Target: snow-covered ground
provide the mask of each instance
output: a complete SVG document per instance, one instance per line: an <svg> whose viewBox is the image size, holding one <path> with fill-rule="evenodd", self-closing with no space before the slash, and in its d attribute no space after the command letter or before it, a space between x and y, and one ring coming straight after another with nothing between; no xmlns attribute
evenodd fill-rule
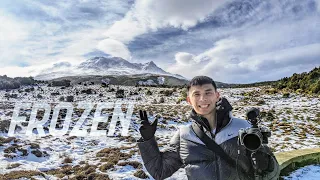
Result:
<svg viewBox="0 0 320 180"><path fill-rule="evenodd" d="M288 176L283 179L287 180L319 180L320 178L320 165L310 165L299 169L293 172Z"/></svg>
<svg viewBox="0 0 320 180"><path fill-rule="evenodd" d="M151 119L155 117L159 118L158 128L156 135L160 149L166 148L170 138L178 127L189 123L188 116L191 109L185 101L177 102L180 97L182 89L146 87L117 86L101 87L100 85L76 86L63 88L59 87L48 87L44 85L39 87L34 87L34 91L26 92L31 87L25 87L7 92L0 90L0 128L7 127L10 122L14 105L18 102L45 102L53 106L60 102L68 96L74 96L74 108L80 102L91 102L95 104L99 102L113 102L117 100L116 95L117 89L124 89L125 93L123 100L129 100L135 102L129 133L130 137L94 137L90 136L84 137L78 137L66 135L61 137L51 136L46 128L46 137L26 136L25 134L28 123L22 123L16 130L17 135L11 139L7 136L7 132L0 132L0 174L13 175L21 174L23 169L30 172L26 177L37 179L82 179L90 176L96 179L106 179L105 174L111 179L153 179L149 176L144 174L145 170L142 163L135 140L139 138L138 127L138 110L143 109L147 110ZM245 118L245 111L251 107L259 107L264 117L262 124L272 130L272 136L269 140L269 146L276 152L315 147L320 147L320 105L318 97L308 97L295 94L291 94L289 98L283 98L281 94L265 94L265 88L240 88L236 89L220 89L221 95L227 97L234 107L233 116ZM92 110L81 128L90 130L94 114ZM180 168L170 179L186 179L184 170ZM75 108L72 117L72 121L78 121L83 111ZM20 115L29 117L33 108L21 109ZM102 115L112 114L112 109L103 109ZM99 124L100 129L108 129L108 123ZM43 115L40 110L37 118L41 119ZM8 95L17 94L17 97L8 98ZM92 93L85 93L87 89L92 89ZM122 111L126 113L126 107ZM71 123L71 129L75 123ZM35 173L41 171L40 175ZM299 178L301 174L294 177ZM116 131L117 135L121 131ZM59 119L63 119L62 115Z"/></svg>

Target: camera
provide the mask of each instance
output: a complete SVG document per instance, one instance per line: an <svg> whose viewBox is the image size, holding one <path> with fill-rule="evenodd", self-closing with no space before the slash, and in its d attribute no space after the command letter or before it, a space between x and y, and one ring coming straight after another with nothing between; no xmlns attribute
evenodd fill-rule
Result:
<svg viewBox="0 0 320 180"><path fill-rule="evenodd" d="M251 108L247 113L247 121L253 126L245 129L243 128L239 130L238 143L242 145L247 149L251 151L256 151L260 148L262 144L268 144L268 138L272 136L270 130L264 127L258 127L258 123L261 121L258 119L260 111L256 108Z"/></svg>

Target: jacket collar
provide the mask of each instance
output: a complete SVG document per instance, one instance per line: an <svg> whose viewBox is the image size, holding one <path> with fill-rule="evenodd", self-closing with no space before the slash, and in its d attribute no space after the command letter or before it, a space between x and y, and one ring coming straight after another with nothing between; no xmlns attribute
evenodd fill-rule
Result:
<svg viewBox="0 0 320 180"><path fill-rule="evenodd" d="M229 123L231 119L230 114L230 112L229 112L225 114L217 113L216 122L216 133L217 133ZM194 120L197 124L206 129L206 130L211 132L211 129L208 120L204 117L196 113L194 109L192 109L190 117Z"/></svg>

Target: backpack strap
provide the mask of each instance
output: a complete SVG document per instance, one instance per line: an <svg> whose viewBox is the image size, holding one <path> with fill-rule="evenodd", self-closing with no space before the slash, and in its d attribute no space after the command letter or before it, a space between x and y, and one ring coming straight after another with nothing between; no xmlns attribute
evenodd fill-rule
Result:
<svg viewBox="0 0 320 180"><path fill-rule="evenodd" d="M237 168L239 168L242 172L246 172L241 165L237 167L236 161L229 156L217 143L206 135L203 131L197 124L193 122L191 127L199 139L212 151L216 154L221 157L221 159L225 161L227 163L232 167L236 169Z"/></svg>

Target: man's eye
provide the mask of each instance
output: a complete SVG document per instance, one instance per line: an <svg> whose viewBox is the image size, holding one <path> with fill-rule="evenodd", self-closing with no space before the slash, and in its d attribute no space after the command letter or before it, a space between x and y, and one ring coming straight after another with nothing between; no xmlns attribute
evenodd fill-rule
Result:
<svg viewBox="0 0 320 180"><path fill-rule="evenodd" d="M194 94L195 97L196 95L196 97L200 95L198 94Z"/></svg>
<svg viewBox="0 0 320 180"><path fill-rule="evenodd" d="M209 95L212 95L212 92L208 92L205 94Z"/></svg>

